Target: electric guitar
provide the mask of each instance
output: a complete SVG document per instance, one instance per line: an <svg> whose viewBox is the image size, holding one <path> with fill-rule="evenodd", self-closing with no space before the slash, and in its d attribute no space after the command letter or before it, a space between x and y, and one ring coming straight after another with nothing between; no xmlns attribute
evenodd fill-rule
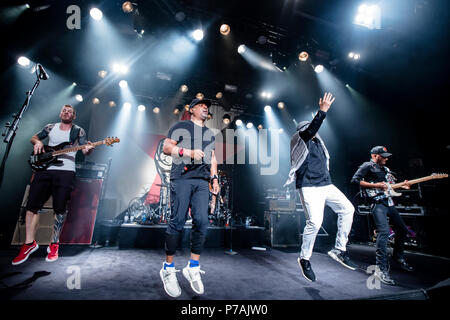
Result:
<svg viewBox="0 0 450 320"><path fill-rule="evenodd" d="M52 146L44 145L44 152L39 154L34 154L34 150L31 154L28 161L33 171L42 171L47 169L51 165L55 165L60 164L64 161L58 160L57 157L61 155L66 153L75 152L90 144L88 144L72 147L66 148L71 142L64 142L56 146ZM98 146L104 144L108 146L112 146L112 144L120 142L120 140L116 137L107 137L106 139L102 140L92 143L93 146Z"/></svg>
<svg viewBox="0 0 450 320"><path fill-rule="evenodd" d="M364 192L367 197L374 200L378 200L385 199L391 197L395 197L400 196L403 194L395 191L395 190L407 184L411 185L430 180L437 179L448 178L448 174L438 173L434 173L430 175L425 177L424 177L408 181L407 183L403 182L392 184L386 182L387 189L383 190L376 188L364 188Z"/></svg>

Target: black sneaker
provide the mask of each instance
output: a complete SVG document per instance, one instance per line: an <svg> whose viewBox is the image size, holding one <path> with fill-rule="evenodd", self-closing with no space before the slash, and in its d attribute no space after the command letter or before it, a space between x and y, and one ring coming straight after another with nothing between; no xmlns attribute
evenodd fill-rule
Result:
<svg viewBox="0 0 450 320"><path fill-rule="evenodd" d="M328 255L336 261L340 263L344 266L352 270L356 270L357 266L350 260L346 251L342 251L338 249L334 248L328 252Z"/></svg>
<svg viewBox="0 0 450 320"><path fill-rule="evenodd" d="M410 272L414 271L413 267L412 267L408 264L404 258L399 259L395 260L400 267L404 270Z"/></svg>
<svg viewBox="0 0 450 320"><path fill-rule="evenodd" d="M382 271L381 269L377 268L375 271L374 276L378 279L383 283L388 285L395 286L397 285L395 281L394 280L390 278L389 273L386 271Z"/></svg>
<svg viewBox="0 0 450 320"><path fill-rule="evenodd" d="M300 259L300 256L297 260L303 275L308 281L314 282L316 279L315 275L311 267L311 263L308 261L310 260Z"/></svg>

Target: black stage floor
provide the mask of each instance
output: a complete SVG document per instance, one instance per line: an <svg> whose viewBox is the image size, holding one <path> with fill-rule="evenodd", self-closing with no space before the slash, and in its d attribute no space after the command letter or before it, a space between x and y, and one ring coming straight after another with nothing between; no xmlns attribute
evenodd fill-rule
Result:
<svg viewBox="0 0 450 320"><path fill-rule="evenodd" d="M367 285L369 275L365 269L375 261L375 248L367 245L351 244L348 249L351 257L362 268L355 271L345 268L327 256L326 251L313 253L311 262L318 279L316 283L309 283L302 276L297 264L298 248L278 249L268 247L266 251L236 248L238 255L226 255L223 248L206 248L201 259L202 269L207 272L202 277L205 288L205 295L196 296L180 272L178 278L183 293L178 299L187 300L338 300L379 298L384 299L427 299L426 290L450 278L450 259L407 252L408 261L416 268L415 272L407 273L392 267L391 276L398 281L398 286L389 286L382 284L379 289L369 289ZM165 251L161 249L120 249L116 247L93 248L86 246L71 246L67 245L60 248L60 259L52 264L45 261L46 247L42 247L31 256L29 260L18 266L11 266L11 260L18 251L14 249L2 251L0 257L0 295L3 300L172 300L164 291L159 274ZM187 263L189 256L189 249L183 249L177 253L175 264L177 269L182 269ZM73 287L77 285L74 274L79 274L79 289Z"/></svg>

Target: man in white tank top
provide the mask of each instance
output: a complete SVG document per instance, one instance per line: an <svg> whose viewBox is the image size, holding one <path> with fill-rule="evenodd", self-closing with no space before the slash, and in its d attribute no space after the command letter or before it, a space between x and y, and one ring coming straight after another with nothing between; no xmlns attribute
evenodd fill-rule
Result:
<svg viewBox="0 0 450 320"><path fill-rule="evenodd" d="M26 224L26 240L20 251L18 256L12 262L13 265L18 265L26 261L31 254L39 248L35 240L36 228L39 222L39 216L38 212L43 206L46 201L52 196L54 215L55 217L51 243L48 247L46 261L51 262L58 260L59 238L67 213L67 203L70 197L73 187L75 175L75 156L76 152L71 152L57 157L62 163L49 166L47 170L35 172L32 177L28 201L26 207L27 211L25 220ZM48 146L56 146L64 142L69 142L74 146L87 144L82 150L83 154L88 155L93 151L94 147L89 140L87 142L85 131L80 127L74 124L73 121L76 117L75 109L70 105L64 105L59 115L61 122L47 125L38 133L31 138L31 142L34 146L34 153L36 154L44 152L44 145L42 140L48 137Z"/></svg>

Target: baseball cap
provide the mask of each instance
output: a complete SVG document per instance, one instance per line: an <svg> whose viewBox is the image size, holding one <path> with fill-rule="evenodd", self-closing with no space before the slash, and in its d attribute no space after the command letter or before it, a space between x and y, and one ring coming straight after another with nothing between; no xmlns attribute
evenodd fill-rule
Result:
<svg viewBox="0 0 450 320"><path fill-rule="evenodd" d="M193 108L194 106L198 104L203 103L208 106L208 109L211 105L211 101L206 99L200 99L196 98L192 100L189 106L189 108Z"/></svg>
<svg viewBox="0 0 450 320"><path fill-rule="evenodd" d="M392 155L391 153L387 152L387 148L383 146L375 146L377 147L373 147L370 152L372 154L378 154L382 156L383 157L388 157Z"/></svg>

